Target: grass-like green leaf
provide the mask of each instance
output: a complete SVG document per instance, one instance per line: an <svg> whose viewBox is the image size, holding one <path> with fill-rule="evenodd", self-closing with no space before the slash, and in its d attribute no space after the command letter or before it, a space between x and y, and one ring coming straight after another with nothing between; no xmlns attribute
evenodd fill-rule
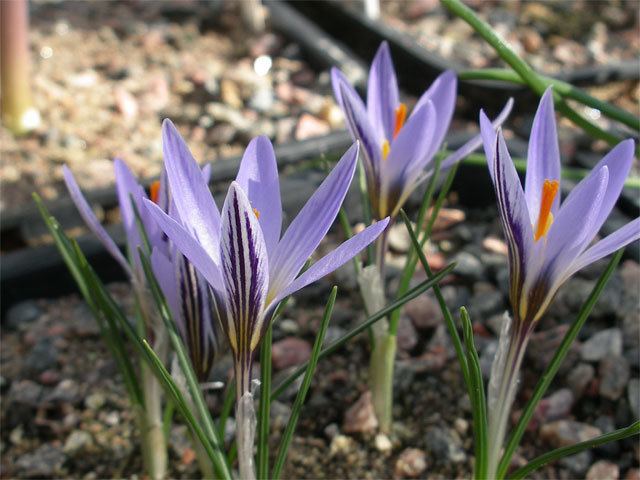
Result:
<svg viewBox="0 0 640 480"><path fill-rule="evenodd" d="M640 434L640 421L637 421L630 426L608 433L599 436L583 442L553 450L542 455L536 458L523 467L520 468L512 473L509 478L515 480L523 479L529 474L547 464L567 456L576 454L581 452L610 442L617 441Z"/></svg>
<svg viewBox="0 0 640 480"><path fill-rule="evenodd" d="M579 332L588 318L594 306L622 257L625 250L621 249L613 256L604 272L602 273L576 318L567 332L548 366L537 384L532 396L525 407L516 426L505 447L503 455L498 468L498 478L504 478L510 465L512 456L518 446L528 424L532 417L539 402L546 392Z"/></svg>
<svg viewBox="0 0 640 480"><path fill-rule="evenodd" d="M270 324L266 331L261 343L260 352L260 365L261 373L260 398L258 416L257 454L256 471L258 480L268 479L269 463L269 441L270 419L270 399L272 368L271 352L272 350L272 324Z"/></svg>
<svg viewBox="0 0 640 480"><path fill-rule="evenodd" d="M276 479L280 478L281 473L298 419L308 391L319 359L322 346L334 306L337 294L337 287L334 286L326 305L319 331L316 336L310 359L306 369L302 384L294 401L291 414L288 422L285 428L275 461L274 467L270 478Z"/></svg>

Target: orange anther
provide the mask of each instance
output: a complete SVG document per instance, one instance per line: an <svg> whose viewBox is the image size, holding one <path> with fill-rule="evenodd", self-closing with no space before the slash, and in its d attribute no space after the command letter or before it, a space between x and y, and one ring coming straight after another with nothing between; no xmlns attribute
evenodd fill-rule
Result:
<svg viewBox="0 0 640 480"><path fill-rule="evenodd" d="M384 140L382 144L382 154L383 160L386 160L387 156L388 157L390 150L390 145L388 140Z"/></svg>
<svg viewBox="0 0 640 480"><path fill-rule="evenodd" d="M395 125L393 135L393 140L397 137L405 122L406 118L407 108L404 103L400 103L398 107L396 108L395 113Z"/></svg>
<svg viewBox="0 0 640 480"><path fill-rule="evenodd" d="M150 185L150 197L151 201L157 204L159 199L160 182L161 181L157 180Z"/></svg>
<svg viewBox="0 0 640 480"><path fill-rule="evenodd" d="M545 179L543 186L538 219L536 229L534 236L534 240L537 241L541 238L546 235L553 222L553 216L551 212L551 208L559 189L559 182L556 180Z"/></svg>
<svg viewBox="0 0 640 480"><path fill-rule="evenodd" d="M258 209L254 208L253 207L253 211L257 219L261 218L260 217L260 213Z"/></svg>

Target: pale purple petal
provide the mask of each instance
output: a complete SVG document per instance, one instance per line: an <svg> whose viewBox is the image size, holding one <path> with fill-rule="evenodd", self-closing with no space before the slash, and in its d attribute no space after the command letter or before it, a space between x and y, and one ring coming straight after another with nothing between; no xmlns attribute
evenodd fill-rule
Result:
<svg viewBox="0 0 640 480"><path fill-rule="evenodd" d="M272 144L266 136L260 136L251 141L244 153L236 180L248 197L252 207L258 211L259 221L267 248L268 255L272 256L280 237L282 221L282 211L277 164Z"/></svg>
<svg viewBox="0 0 640 480"><path fill-rule="evenodd" d="M162 129L164 158L172 196L179 215L185 226L202 245L205 251L218 263L219 249L220 215L207 184L203 178L203 174L177 130L170 120L164 120Z"/></svg>
<svg viewBox="0 0 640 480"><path fill-rule="evenodd" d="M283 290L278 292L267 308L268 311L275 306L286 297L294 293L302 288L327 275L337 269L351 259L369 244L374 241L387 226L389 222L389 217L388 217L368 227L363 231L343 243L337 248L316 262L308 269L291 283Z"/></svg>
<svg viewBox="0 0 640 480"><path fill-rule="evenodd" d="M234 352L244 357L255 349L264 331L264 318L263 311L269 285L269 270L266 246L258 220L245 193L235 181L231 183L222 211L221 252L223 276L226 288L228 310L224 327Z"/></svg>
<svg viewBox="0 0 640 480"><path fill-rule="evenodd" d="M369 120L365 107L357 93L338 69L332 68L332 83L336 99L341 107L345 116L347 126L353 138L361 143L363 156L365 163L365 167L370 185L378 185L376 180L380 166L382 153L381 151L383 138L378 137L375 130Z"/></svg>
<svg viewBox="0 0 640 480"><path fill-rule="evenodd" d="M367 90L367 109L368 117L379 138L385 138L391 141L395 126L395 110L399 104L399 97L397 81L388 43L384 40L378 50L371 65L368 81Z"/></svg>
<svg viewBox="0 0 640 480"><path fill-rule="evenodd" d="M608 166L609 178L605 195L601 203L599 213L596 222L596 229L599 230L606 220L617 201L633 163L635 142L631 138L621 142L612 149L593 169L590 175L594 175L601 167Z"/></svg>
<svg viewBox="0 0 640 480"><path fill-rule="evenodd" d="M283 289L294 280L306 261L317 247L333 223L352 181L357 161L358 147L354 144L343 156L292 222L277 247L273 259L270 263L270 273L271 277L270 296Z"/></svg>
<svg viewBox="0 0 640 480"><path fill-rule="evenodd" d="M150 201L145 199L144 203L152 217L153 217L162 231L167 235L174 245L201 273L212 287L218 291L224 291L224 286L219 268L216 262L208 253L200 243L195 239L191 235L185 228L164 212L157 205Z"/></svg>
<svg viewBox="0 0 640 480"><path fill-rule="evenodd" d="M538 214L540 206L543 184L546 179L560 181L560 158L554 108L552 87L548 87L541 99L534 120L528 144L527 167L525 185L525 195L529 209L531 223L535 225L538 219ZM553 202L551 211L554 216L557 212L560 204L560 191Z"/></svg>
<svg viewBox="0 0 640 480"><path fill-rule="evenodd" d="M513 100L511 97L507 102L498 116L491 122L481 110L481 127L484 123L484 131L471 139L447 157L441 163L441 170L445 171L466 157L478 148L484 143L486 145L487 139L491 145L495 136L496 129L502 125L509 115L513 106ZM488 154L486 158L492 158L493 152L490 157ZM490 149L494 149L493 144Z"/></svg>
<svg viewBox="0 0 640 480"><path fill-rule="evenodd" d="M494 170L491 166L495 156L496 138L497 132L494 128L491 122L483 110L481 108L480 113L479 120L481 136L486 159L489 166L489 172L492 180L495 184Z"/></svg>
<svg viewBox="0 0 640 480"><path fill-rule="evenodd" d="M429 154L432 155L438 151L445 137L452 119L455 107L457 88L457 77L454 71L448 70L437 77L427 91L423 94L414 107L414 112L424 106L431 100L436 111L437 121Z"/></svg>
<svg viewBox="0 0 640 480"><path fill-rule="evenodd" d="M569 268L566 275L568 277L592 263L610 254L640 238L640 218L637 218L627 224L608 236L601 240L581 254Z"/></svg>
<svg viewBox="0 0 640 480"><path fill-rule="evenodd" d="M69 168L64 164L63 169L64 180L71 197L81 216L89 228L98 238L108 252L122 267L129 276L131 276L131 271L130 266L118 247L97 219L93 211L82 194Z"/></svg>

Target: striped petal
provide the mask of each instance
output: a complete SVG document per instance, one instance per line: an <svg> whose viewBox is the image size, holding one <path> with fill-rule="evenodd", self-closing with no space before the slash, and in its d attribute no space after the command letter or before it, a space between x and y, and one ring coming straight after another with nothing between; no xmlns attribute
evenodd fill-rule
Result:
<svg viewBox="0 0 640 480"><path fill-rule="evenodd" d="M307 260L315 250L333 223L352 181L357 161L358 148L356 144L348 150L294 219L276 248L276 252L270 264L271 282L269 296L272 298L287 287L296 277Z"/></svg>
<svg viewBox="0 0 640 480"><path fill-rule="evenodd" d="M273 148L268 138L264 136L259 136L250 142L243 156L236 181L247 195L252 207L258 211L259 221L263 234L269 256L273 255L276 246L280 237L282 221L282 211L277 164Z"/></svg>
<svg viewBox="0 0 640 480"><path fill-rule="evenodd" d="M397 81L388 43L385 40L380 46L375 56L370 69L367 88L367 111L368 117L379 138L392 139L395 125L395 110L399 103L399 97Z"/></svg>
<svg viewBox="0 0 640 480"><path fill-rule="evenodd" d="M528 146L526 179L525 184L525 195L530 214L531 224L536 225L540 205L544 180L560 180L560 158L553 100L552 88L548 87L541 99L534 120ZM552 206L551 212L555 217L560 205L560 195L557 195Z"/></svg>
<svg viewBox="0 0 640 480"><path fill-rule="evenodd" d="M223 326L237 359L246 362L247 368L251 359L251 355L258 345L266 327L263 312L269 284L269 277L267 252L261 228L247 196L236 182L231 183L222 211L221 254L223 276L226 289L227 309L226 316L223 320Z"/></svg>
<svg viewBox="0 0 640 480"><path fill-rule="evenodd" d="M73 175L68 167L64 164L63 169L64 180L71 197L79 212L88 227L98 238L110 255L118 262L130 277L132 274L129 264L116 244L100 223L90 206L84 197Z"/></svg>

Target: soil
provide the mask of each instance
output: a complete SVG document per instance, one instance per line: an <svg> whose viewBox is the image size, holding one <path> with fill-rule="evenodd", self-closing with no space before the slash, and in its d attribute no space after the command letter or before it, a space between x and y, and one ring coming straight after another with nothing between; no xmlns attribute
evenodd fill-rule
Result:
<svg viewBox="0 0 640 480"><path fill-rule="evenodd" d="M12 307L2 327L2 478L135 478L141 469L137 431L117 369L100 339L99 332L85 303L75 295L55 300L31 300ZM358 432L346 427L354 413L349 411L367 389L368 339L365 333L320 363L291 446L283 478L409 478L397 461L410 449L418 449L427 468L414 476L422 478L469 478L473 462L471 411L458 366L432 294L428 293L409 304L401 321L395 383L394 428L386 447L373 430ZM556 446L560 421L577 429L611 429L629 425L638 414L635 399L640 363L640 343L637 335L640 265L628 260L617 270L537 413L515 458L518 465ZM452 310L465 303L470 309L483 370L491 358L502 313L507 309L505 248L493 209L475 210L448 208L440 218L428 256L435 269L454 259L460 267L444 281L443 292ZM332 341L364 319L350 264L333 275L302 291L288 307L274 329L274 345L292 336L311 344L323 313L323 300L334 282L342 287L327 338ZM513 419L528 397L567 324L571 321L605 263L600 262L566 283L531 341ZM636 440L626 440L546 467L531 478L582 478L596 462L605 462L625 475L636 475L640 452ZM170 456L171 478L197 478L197 467L184 425L177 416L171 435ZM274 455L296 391L290 388L272 407L272 451ZM408 243L397 226L392 235L388 287L394 289ZM623 366L627 376L612 394L601 386L611 374L610 359ZM119 283L109 286L115 298L130 313L133 307L129 287ZM226 382L231 374L229 358L222 358L214 367L210 380ZM218 415L223 401L220 389L206 394L214 416ZM605 328L620 340L593 339ZM274 385L286 377L288 369L274 371ZM334 233L320 248L325 251L339 240ZM571 378L588 376L580 389ZM424 272L418 270L414 282L424 278Z"/></svg>

